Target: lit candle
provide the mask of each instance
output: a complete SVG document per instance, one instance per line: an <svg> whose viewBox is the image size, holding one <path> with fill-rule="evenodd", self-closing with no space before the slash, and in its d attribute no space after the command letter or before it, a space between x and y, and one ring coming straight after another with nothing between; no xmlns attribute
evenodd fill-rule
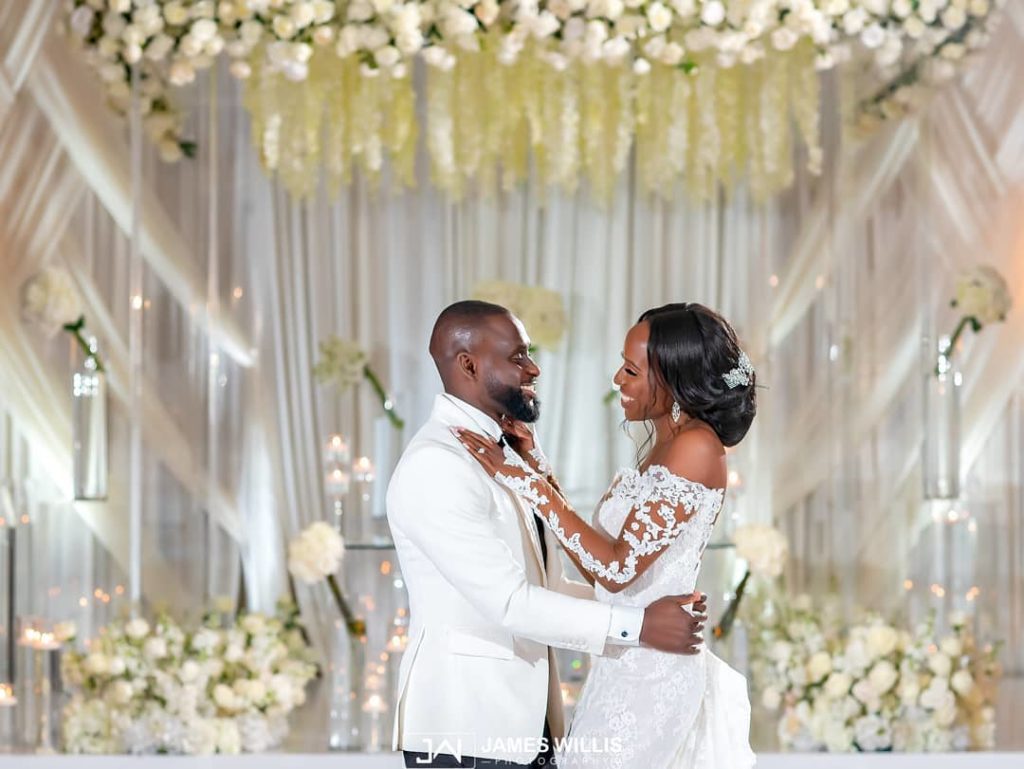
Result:
<svg viewBox="0 0 1024 769"><path fill-rule="evenodd" d="M374 481L375 475L374 476L375 469L373 464L368 457L359 457L353 464L353 473L356 481L363 483L370 483Z"/></svg>
<svg viewBox="0 0 1024 769"><path fill-rule="evenodd" d="M328 496L335 497L340 497L347 493L349 488L350 478L348 474L339 468L335 468L327 473L325 481L325 488Z"/></svg>
<svg viewBox="0 0 1024 769"><path fill-rule="evenodd" d="M347 464L351 460L350 448L343 435L337 433L329 435L325 449L325 461L329 463Z"/></svg>
<svg viewBox="0 0 1024 769"><path fill-rule="evenodd" d="M18 701L16 697L13 693L13 689L11 684L4 683L0 685L0 707L12 707L16 705Z"/></svg>
<svg viewBox="0 0 1024 769"><path fill-rule="evenodd" d="M364 712L376 715L381 715L387 712L388 707L383 697L377 693L372 693L367 699L363 706Z"/></svg>
<svg viewBox="0 0 1024 769"><path fill-rule="evenodd" d="M45 651L50 651L59 649L61 644L52 632L38 632L36 642L32 645L36 650Z"/></svg>

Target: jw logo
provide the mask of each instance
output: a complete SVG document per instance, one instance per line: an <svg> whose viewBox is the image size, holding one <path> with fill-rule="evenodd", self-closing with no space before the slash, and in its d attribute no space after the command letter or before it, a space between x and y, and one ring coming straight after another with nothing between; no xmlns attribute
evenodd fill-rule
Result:
<svg viewBox="0 0 1024 769"><path fill-rule="evenodd" d="M446 766L452 765L447 761L439 761L439 758L454 758L459 767L475 767L475 735L470 733L435 733L428 735L418 735L414 733L409 733L410 743L423 745L425 755L419 755L414 758L415 765L423 767Z"/></svg>

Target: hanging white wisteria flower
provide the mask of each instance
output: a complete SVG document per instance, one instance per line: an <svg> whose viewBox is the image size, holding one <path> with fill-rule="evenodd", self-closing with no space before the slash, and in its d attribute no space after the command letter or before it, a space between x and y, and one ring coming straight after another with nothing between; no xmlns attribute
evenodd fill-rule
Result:
<svg viewBox="0 0 1024 769"><path fill-rule="evenodd" d="M821 169L818 72L852 61L858 83L866 79L859 120L864 127L913 109L937 85L953 77L968 54L986 43L994 0L574 0L354 0L339 6L328 0L169 0L140 3L67 0L66 27L103 79L112 105L123 113L130 107L132 73L137 74L140 106L150 137L170 161L195 148L182 138L182 120L167 97L168 86L189 85L222 54L230 58L229 72L247 82L245 99L261 161L298 196L314 192L323 168L332 186L348 181L355 166L376 180L389 157L398 181L412 184L418 127L411 72L417 57L426 62L426 139L435 183L456 197L471 184L511 186L534 172L542 183L574 191L585 180L598 197L607 198L635 148L643 188L668 197L679 183L694 197L706 198L745 175L760 198L792 181L792 122L806 147L810 170Z"/></svg>
<svg viewBox="0 0 1024 769"><path fill-rule="evenodd" d="M388 394L382 381L369 364L368 354L355 342L332 335L319 343L320 357L313 370L314 377L322 384L333 386L341 393L365 380L369 383L379 400L389 420L398 429L404 428L404 420L396 413L394 401Z"/></svg>
<svg viewBox="0 0 1024 769"><path fill-rule="evenodd" d="M546 288L501 281L488 281L477 285L473 292L473 298L499 305L504 307L521 320L535 347L549 350L555 348L561 341L567 331L567 320L563 297L557 292Z"/></svg>
<svg viewBox="0 0 1024 769"><path fill-rule="evenodd" d="M960 273L957 278L954 297L949 304L961 315L950 339L949 346L945 353L946 364L951 360L957 349L960 338L968 326L976 333L980 332L984 326L1005 320L1012 306L1012 297L1006 280L996 268L988 265L976 265ZM935 374L943 373L937 366Z"/></svg>

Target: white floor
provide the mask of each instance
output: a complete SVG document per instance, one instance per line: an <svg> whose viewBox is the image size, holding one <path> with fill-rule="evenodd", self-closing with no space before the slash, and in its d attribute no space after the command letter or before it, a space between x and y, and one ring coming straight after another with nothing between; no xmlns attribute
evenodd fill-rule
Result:
<svg viewBox="0 0 1024 769"><path fill-rule="evenodd" d="M111 756L107 757L56 756L0 756L0 766L4 769L128 769L278 769L398 769L405 765L399 754L265 754L257 756L223 756L203 758L168 757L164 756L142 757ZM962 753L958 754L858 754L844 755L796 754L763 754L758 757L757 769L1020 769L1024 764L1024 753Z"/></svg>

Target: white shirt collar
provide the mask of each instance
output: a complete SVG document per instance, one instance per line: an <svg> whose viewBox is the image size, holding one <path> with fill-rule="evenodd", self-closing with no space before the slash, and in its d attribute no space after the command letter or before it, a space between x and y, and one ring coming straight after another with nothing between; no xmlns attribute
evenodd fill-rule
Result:
<svg viewBox="0 0 1024 769"><path fill-rule="evenodd" d="M458 422L458 426L467 427L474 427L495 440L499 440L502 435L502 431L498 423L484 412L450 393L440 393L435 400L435 409L440 407L448 414L449 418ZM458 413L454 413L456 409Z"/></svg>

